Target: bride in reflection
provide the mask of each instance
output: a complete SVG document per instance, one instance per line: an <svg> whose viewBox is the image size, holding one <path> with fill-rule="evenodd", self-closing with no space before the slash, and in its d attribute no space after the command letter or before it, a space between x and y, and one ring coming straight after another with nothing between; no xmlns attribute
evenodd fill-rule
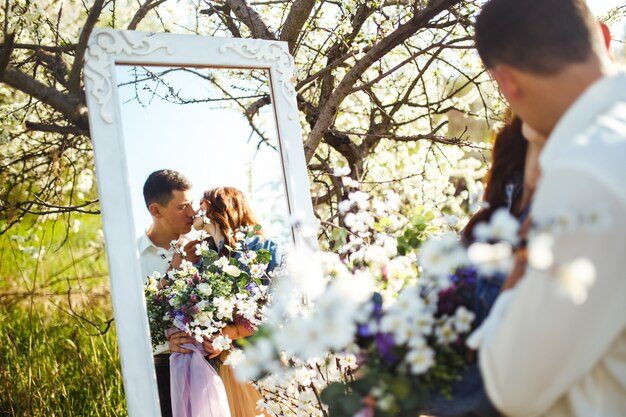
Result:
<svg viewBox="0 0 626 417"><path fill-rule="evenodd" d="M205 226L215 245L214 249L223 255L228 255L229 249L235 246L235 236L242 226L254 227L257 222L245 196L240 190L230 187L216 187L205 192L201 201L201 207L205 217L211 221ZM228 365L222 364L228 356L228 351L220 352L212 347L211 340L207 340L202 344L211 357L218 354L221 364L218 369L218 374L222 378L226 391L232 417L255 417L261 413L256 409L257 403L261 398L261 394L249 383L240 383L236 380L233 369ZM259 230L256 235L247 239L248 249L253 250L267 249L271 254L272 258L268 265L267 272L271 272L277 265L277 244L269 239L265 239ZM238 319L235 323L224 328L221 332L232 340L244 338L252 335L255 329L244 319Z"/></svg>

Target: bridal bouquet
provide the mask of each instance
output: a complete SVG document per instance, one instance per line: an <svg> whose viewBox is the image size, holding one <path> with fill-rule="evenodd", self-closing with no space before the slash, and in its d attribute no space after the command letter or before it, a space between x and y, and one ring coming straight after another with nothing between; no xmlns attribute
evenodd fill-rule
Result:
<svg viewBox="0 0 626 417"><path fill-rule="evenodd" d="M349 367L337 365L338 371L324 371L323 380L314 387L310 377L301 389L311 388L320 402L319 407L333 417L375 416L415 416L429 408L428 395L447 391L469 361L465 340L472 328L471 295L476 276L474 269L457 269L438 276L419 271L413 258L385 252L384 244L365 246L361 257L353 256L349 262L334 254L328 253L309 254L302 259L292 259L291 282L281 282L276 289L275 302L268 313L271 318L245 350L241 362L234 365L239 376L255 379L271 373L275 379L278 374L308 375L331 364L345 362L342 358L347 355L353 359ZM321 271L304 279L300 262L309 259L307 267L312 275L315 263L321 265ZM300 290L307 293L306 305L290 308ZM303 369L288 369L303 363ZM319 284L314 289L312 282L316 277ZM375 283L387 280L387 286Z"/></svg>
<svg viewBox="0 0 626 417"><path fill-rule="evenodd" d="M220 334L221 329L232 323L241 322L246 326L254 328L261 323L268 299L268 284L271 274L266 271L271 259L271 253L266 249L252 249L248 243L251 238L262 238L255 233L261 228L257 226L253 228L243 228L237 233L234 247L228 247L230 256L220 256L205 239L197 247L197 253L203 259L196 265L184 260L179 268L171 270L164 276L156 272L148 278L144 288L153 348L167 341L166 332L170 329L179 329L193 336L198 342L202 342L205 336L213 339L213 346L222 350L229 350L232 342L228 337Z"/></svg>

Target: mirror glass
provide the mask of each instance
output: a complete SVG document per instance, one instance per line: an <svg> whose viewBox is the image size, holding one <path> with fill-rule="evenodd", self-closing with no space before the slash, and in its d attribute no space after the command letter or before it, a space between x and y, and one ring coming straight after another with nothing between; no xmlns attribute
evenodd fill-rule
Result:
<svg viewBox="0 0 626 417"><path fill-rule="evenodd" d="M128 181L136 236L140 236L152 221L143 199L142 190L144 182L151 172L165 168L179 171L192 181L196 209L203 191L220 186L236 187L245 193L266 235L285 249L292 244L291 230L284 226L289 215L274 110L271 100L268 70L259 69L239 69L126 65L116 65L115 69Z"/></svg>

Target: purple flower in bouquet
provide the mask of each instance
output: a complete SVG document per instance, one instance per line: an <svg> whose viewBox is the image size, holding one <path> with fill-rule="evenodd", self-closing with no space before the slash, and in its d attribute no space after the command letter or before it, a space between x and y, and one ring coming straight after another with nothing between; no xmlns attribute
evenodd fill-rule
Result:
<svg viewBox="0 0 626 417"><path fill-rule="evenodd" d="M377 333L375 337L375 342L378 349L382 358L389 363L397 362L397 358L393 351L396 344L394 337L391 333Z"/></svg>
<svg viewBox="0 0 626 417"><path fill-rule="evenodd" d="M357 330L357 334L359 337L368 338L374 336L374 332L371 329L370 325L366 323L364 324L359 324Z"/></svg>

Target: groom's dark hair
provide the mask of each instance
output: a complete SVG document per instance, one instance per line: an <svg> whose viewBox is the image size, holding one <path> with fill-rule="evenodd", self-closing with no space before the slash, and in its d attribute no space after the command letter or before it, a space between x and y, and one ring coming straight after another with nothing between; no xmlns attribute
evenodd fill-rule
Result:
<svg viewBox="0 0 626 417"><path fill-rule="evenodd" d="M191 189L192 185L188 179L180 173L176 171L167 169L163 169L154 172L150 174L144 184L143 193L146 207L155 202L165 207L173 197L173 190L184 191Z"/></svg>
<svg viewBox="0 0 626 417"><path fill-rule="evenodd" d="M483 7L475 23L475 45L487 69L499 64L505 64L518 69L542 75L554 75L570 64L581 63L589 57L600 38L598 34L597 22L584 0L490 0Z"/></svg>

